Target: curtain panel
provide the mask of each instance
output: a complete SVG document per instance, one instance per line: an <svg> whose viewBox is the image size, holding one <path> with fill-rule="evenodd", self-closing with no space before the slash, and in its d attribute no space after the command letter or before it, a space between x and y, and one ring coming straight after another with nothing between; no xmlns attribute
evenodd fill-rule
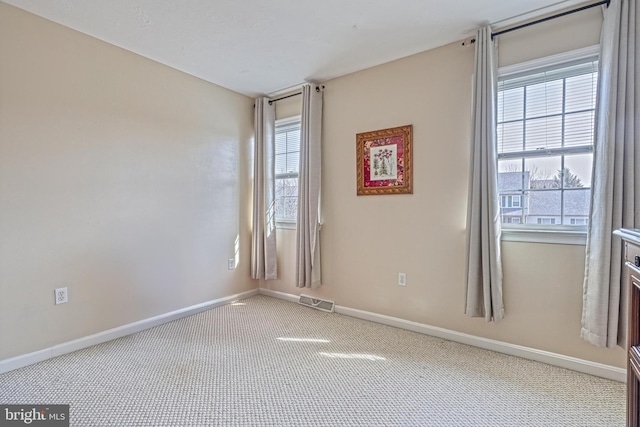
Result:
<svg viewBox="0 0 640 427"><path fill-rule="evenodd" d="M622 244L619 238L611 235L618 228L640 228L640 173L637 168L640 158L640 75L638 75L640 40L637 24L639 16L637 0L612 0L608 8L604 8L604 20L601 34L593 175L590 220L587 239L581 337L596 346L614 348L617 344L626 348L626 322L621 320L627 318L627 284L623 274L622 253Z"/></svg>
<svg viewBox="0 0 640 427"><path fill-rule="evenodd" d="M500 247L501 227L499 211L499 199L497 183L496 109L497 85L497 60L496 48L491 37L492 29L488 26L479 30L476 38L472 125L472 146L467 219L466 262L466 290L465 313L472 317L483 317L488 321L500 321L504 316L504 310L502 290L502 268Z"/></svg>
<svg viewBox="0 0 640 427"><path fill-rule="evenodd" d="M305 84L302 89L302 104L298 195L296 261L296 283L297 287L315 288L321 285L320 231L321 157L321 137L323 94L321 87L315 85Z"/></svg>
<svg viewBox="0 0 640 427"><path fill-rule="evenodd" d="M275 213L275 106L269 104L269 98L261 97L255 100L254 143L253 193L252 224L251 273L253 279L259 279L272 280L277 278L276 232Z"/></svg>

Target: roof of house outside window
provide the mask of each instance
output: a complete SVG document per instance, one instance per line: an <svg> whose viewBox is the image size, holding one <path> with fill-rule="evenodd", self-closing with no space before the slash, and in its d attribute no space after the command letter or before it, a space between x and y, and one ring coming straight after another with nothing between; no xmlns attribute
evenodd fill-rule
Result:
<svg viewBox="0 0 640 427"><path fill-rule="evenodd" d="M503 172L498 174L498 189L500 193L512 191L518 191L523 189L523 172ZM530 174L527 170L524 173L524 181L526 184L529 180Z"/></svg>
<svg viewBox="0 0 640 427"><path fill-rule="evenodd" d="M564 196L564 214L572 216L589 216L590 198L590 189L581 189L577 190L565 191Z"/></svg>
<svg viewBox="0 0 640 427"><path fill-rule="evenodd" d="M521 194L523 172L504 172L498 174L498 192L504 195L519 194L523 195L522 205L525 209L527 215L536 216L558 216L562 215L561 198L561 190L535 191L536 190L552 189L557 188L558 183L553 179L537 180L530 180L530 174L527 170L524 174L524 190ZM564 190L564 215L585 217L589 215L590 197L590 189L586 188ZM502 207L502 216L517 216L525 214L521 207ZM530 189L534 191L525 191Z"/></svg>
<svg viewBox="0 0 640 427"><path fill-rule="evenodd" d="M529 193L529 215L544 216L557 216L561 215L561 190L556 191L533 191Z"/></svg>

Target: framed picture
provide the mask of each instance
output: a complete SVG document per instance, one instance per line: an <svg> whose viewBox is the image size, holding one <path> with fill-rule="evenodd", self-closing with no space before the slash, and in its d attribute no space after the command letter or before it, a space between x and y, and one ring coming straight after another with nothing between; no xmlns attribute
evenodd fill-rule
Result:
<svg viewBox="0 0 640 427"><path fill-rule="evenodd" d="M357 134L356 140L357 150L357 195L402 194L412 194L412 124L393 128L361 133Z"/></svg>

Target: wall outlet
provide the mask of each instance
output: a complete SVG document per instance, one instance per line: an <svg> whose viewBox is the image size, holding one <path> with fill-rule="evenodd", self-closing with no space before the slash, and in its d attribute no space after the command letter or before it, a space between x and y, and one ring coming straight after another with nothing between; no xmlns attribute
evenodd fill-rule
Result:
<svg viewBox="0 0 640 427"><path fill-rule="evenodd" d="M234 270L235 268L235 259L231 258L233 259L228 259L228 270Z"/></svg>
<svg viewBox="0 0 640 427"><path fill-rule="evenodd" d="M67 287L62 287L64 288L56 288L54 292L55 302L56 305L66 303L68 302L68 298Z"/></svg>
<svg viewBox="0 0 640 427"><path fill-rule="evenodd" d="M398 273L398 285L401 286L406 286L406 273Z"/></svg>

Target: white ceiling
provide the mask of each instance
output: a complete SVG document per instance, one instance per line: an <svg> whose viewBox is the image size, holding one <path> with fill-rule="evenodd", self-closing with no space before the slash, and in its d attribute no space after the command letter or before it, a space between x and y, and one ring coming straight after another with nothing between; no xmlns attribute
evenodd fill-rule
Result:
<svg viewBox="0 0 640 427"><path fill-rule="evenodd" d="M582 0L323 0L313 2L306 0L7 0L2 1L208 81L247 95L272 94L308 81L323 81L469 37L480 26L490 23L501 26L577 4Z"/></svg>

